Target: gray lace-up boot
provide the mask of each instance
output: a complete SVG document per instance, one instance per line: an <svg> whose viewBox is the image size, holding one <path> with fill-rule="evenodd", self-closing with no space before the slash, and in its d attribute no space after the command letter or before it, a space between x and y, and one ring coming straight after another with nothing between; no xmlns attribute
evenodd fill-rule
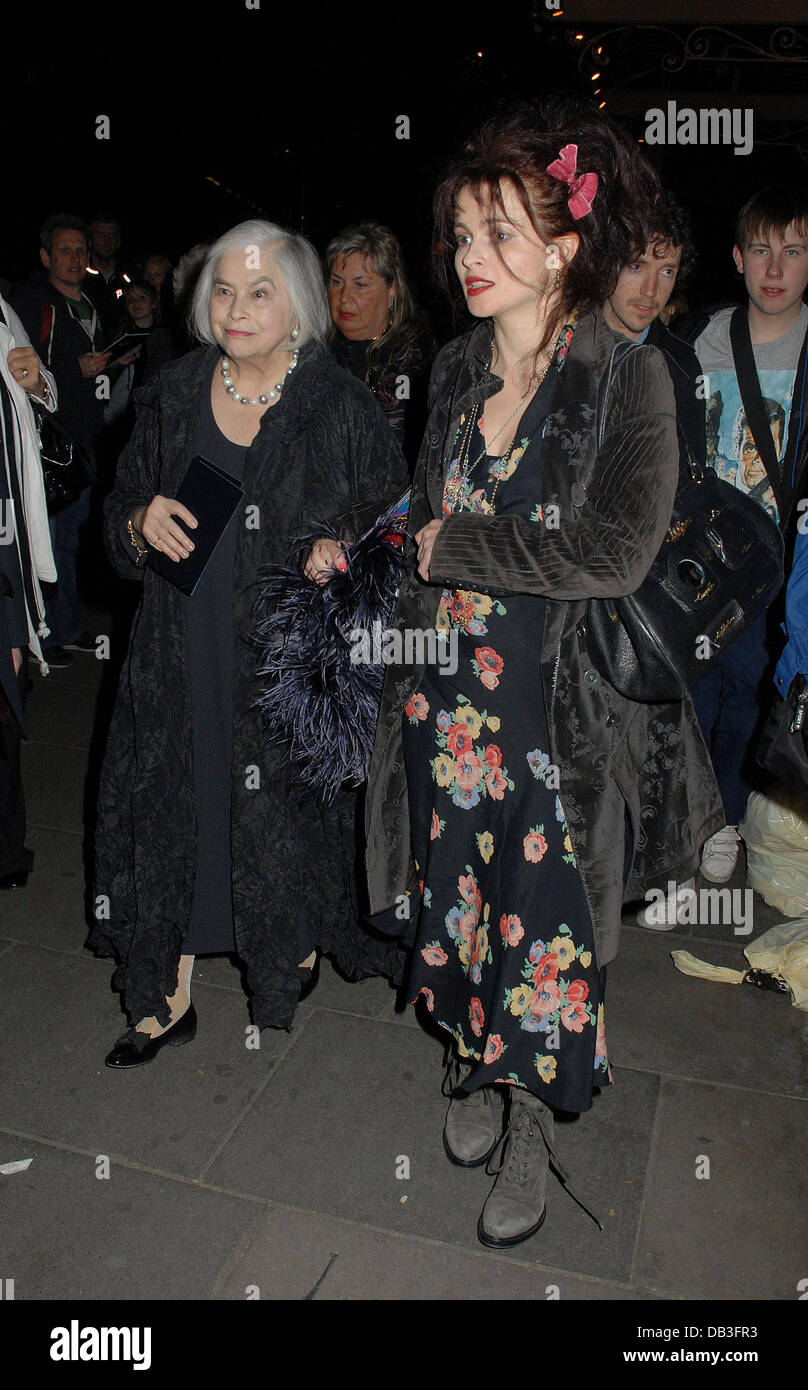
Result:
<svg viewBox="0 0 808 1390"><path fill-rule="evenodd" d="M443 1092L452 1096L446 1118L443 1137L446 1153L453 1163L462 1167L475 1167L485 1162L494 1151L501 1137L504 1111L503 1099L498 1086L486 1086L467 1093L460 1089L462 1082L466 1080L472 1071L472 1066L453 1060L450 1064L444 1081Z"/></svg>
<svg viewBox="0 0 808 1390"><path fill-rule="evenodd" d="M510 1091L510 1113L502 1164L478 1222L477 1232L479 1240L486 1246L497 1248L509 1247L528 1239L542 1226L546 1215L545 1194L550 1154L553 1150L553 1121L551 1111L527 1090L513 1086Z"/></svg>

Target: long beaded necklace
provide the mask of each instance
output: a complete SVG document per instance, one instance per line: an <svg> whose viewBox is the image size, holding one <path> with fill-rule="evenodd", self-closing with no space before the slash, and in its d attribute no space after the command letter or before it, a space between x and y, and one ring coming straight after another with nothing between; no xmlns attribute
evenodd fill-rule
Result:
<svg viewBox="0 0 808 1390"><path fill-rule="evenodd" d="M248 405L267 404L282 392L287 378L297 365L298 361L298 350L295 349L290 365L281 381L269 392L252 399L241 395L237 392L231 379L229 369L230 365L227 356L223 357L221 363L221 372L224 385L227 392L235 401Z"/></svg>
<svg viewBox="0 0 808 1390"><path fill-rule="evenodd" d="M551 356L540 376L520 400L515 408L493 437L489 443L484 443L482 451L473 462L469 462L469 443L471 432L477 419L479 404L475 405L469 417L457 461L457 470L447 482L444 491L445 502L449 503L450 511L454 511L464 497L467 483L473 470L490 451L491 447L518 413L523 410L528 399L540 388L546 377L553 360ZM500 460L492 493L488 503L492 511L499 484L506 472L508 463L516 442L515 436L505 453Z"/></svg>

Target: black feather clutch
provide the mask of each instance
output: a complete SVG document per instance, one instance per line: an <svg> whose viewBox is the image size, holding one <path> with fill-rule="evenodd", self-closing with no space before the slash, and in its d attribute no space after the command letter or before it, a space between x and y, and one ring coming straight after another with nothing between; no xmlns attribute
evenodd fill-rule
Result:
<svg viewBox="0 0 808 1390"><path fill-rule="evenodd" d="M346 567L321 586L305 578L298 566L270 568L260 575L261 589L254 608L254 641L260 652L258 671L260 692L255 704L262 710L272 743L287 743L289 760L299 786L312 790L326 804L331 803L342 785L357 787L367 779L384 677L381 635L392 620L403 564L403 541L409 506L409 491L346 550ZM298 558L318 537L340 538L328 525L301 539L295 548Z"/></svg>

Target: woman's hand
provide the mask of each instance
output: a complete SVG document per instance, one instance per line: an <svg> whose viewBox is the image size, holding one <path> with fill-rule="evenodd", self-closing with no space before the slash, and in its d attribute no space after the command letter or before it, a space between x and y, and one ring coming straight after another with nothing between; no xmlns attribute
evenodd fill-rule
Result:
<svg viewBox="0 0 808 1390"><path fill-rule="evenodd" d="M305 577L321 585L327 583L334 569L344 571L347 567L347 562L345 558L345 548L342 543L326 538L320 538L313 545L309 559L304 570Z"/></svg>
<svg viewBox="0 0 808 1390"><path fill-rule="evenodd" d="M13 377L26 392L41 396L44 383L41 373L41 363L35 351L30 345L12 348L7 357L8 365Z"/></svg>
<svg viewBox="0 0 808 1390"><path fill-rule="evenodd" d="M418 547L418 573L421 578L428 582L430 578L430 563L435 540L443 523L441 520L433 520L416 533L415 540Z"/></svg>
<svg viewBox="0 0 808 1390"><path fill-rule="evenodd" d="M141 507L132 516L133 527L140 532L147 544L177 562L188 557L194 546L174 517L178 517L192 529L197 527L197 520L187 508L176 500L157 494L146 507Z"/></svg>

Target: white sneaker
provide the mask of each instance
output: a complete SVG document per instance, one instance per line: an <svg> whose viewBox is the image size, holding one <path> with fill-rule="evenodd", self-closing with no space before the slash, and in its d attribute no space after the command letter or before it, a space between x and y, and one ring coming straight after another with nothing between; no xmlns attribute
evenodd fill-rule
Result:
<svg viewBox="0 0 808 1390"><path fill-rule="evenodd" d="M647 929L668 931L674 929L679 923L679 915L683 909L695 901L695 877L679 883L670 881L666 895L662 889L652 890L653 898L646 906L638 912L636 918L638 925ZM691 912L685 914L687 922L691 920Z"/></svg>
<svg viewBox="0 0 808 1390"><path fill-rule="evenodd" d="M736 866L740 841L737 826L726 826L708 839L703 847L701 865L701 873L705 878L714 883L724 884L731 878Z"/></svg>

